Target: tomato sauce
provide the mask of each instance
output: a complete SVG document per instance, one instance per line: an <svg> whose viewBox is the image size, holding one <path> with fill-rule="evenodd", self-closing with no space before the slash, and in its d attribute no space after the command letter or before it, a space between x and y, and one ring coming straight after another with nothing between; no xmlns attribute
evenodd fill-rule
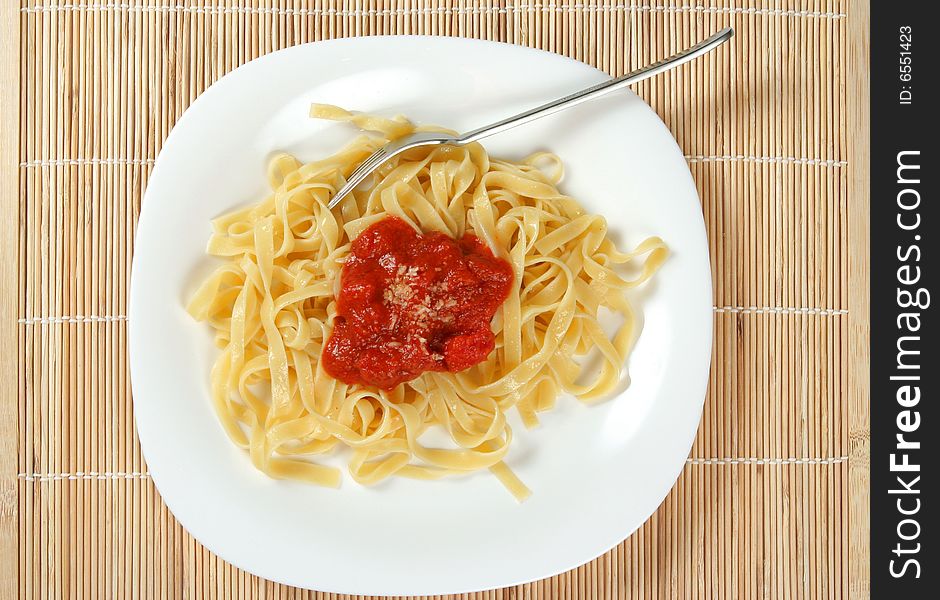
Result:
<svg viewBox="0 0 940 600"><path fill-rule="evenodd" d="M334 328L323 352L323 366L328 374L346 383L361 383L389 390L428 371L461 371L483 361L495 347L490 321L509 293L513 278L512 265L496 256L472 234L466 234L457 241L442 233L420 234L400 218L389 217L367 228L352 244L351 253L342 269Z"/></svg>

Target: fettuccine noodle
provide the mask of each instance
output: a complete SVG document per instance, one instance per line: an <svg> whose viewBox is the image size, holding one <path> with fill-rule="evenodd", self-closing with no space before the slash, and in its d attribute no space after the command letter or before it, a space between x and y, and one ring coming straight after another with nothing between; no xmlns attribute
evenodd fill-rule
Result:
<svg viewBox="0 0 940 600"><path fill-rule="evenodd" d="M394 475L427 480L489 468L519 500L530 493L503 462L513 438L506 414L514 408L528 427L537 424L537 413L552 408L560 391L589 402L602 398L616 386L635 337L635 321L624 291L648 280L668 255L662 240L650 237L631 252L622 254L608 238L605 218L585 213L576 201L556 189L564 171L558 157L542 152L517 163L490 158L481 145L416 149L392 160L334 210L325 209L329 199L358 164L387 141L417 130L408 120L353 114L333 106L313 105L312 117L349 122L379 135L361 136L333 156L304 164L286 154L277 155L268 165L272 193L262 202L215 219L207 253L226 260L200 287L187 309L196 320L209 322L221 351L211 371L212 400L224 429L236 444L247 450L255 467L273 477L295 479L327 486L339 486L340 471L315 459L344 446L351 450L347 468L354 481L371 485ZM516 284L491 323L497 346L485 361L460 373L428 372L389 391L336 381L323 370L319 358L331 331L340 274L352 240L373 223L393 214L423 232L441 231L457 239L470 230L498 256L512 264ZM450 449L424 446L418 438L433 425L444 429L454 444ZM601 307L620 315L623 323L612 337L605 334L598 319ZM596 372L586 373L581 357L596 349L601 359ZM635 261L638 274L631 279L618 272L618 267Z"/></svg>

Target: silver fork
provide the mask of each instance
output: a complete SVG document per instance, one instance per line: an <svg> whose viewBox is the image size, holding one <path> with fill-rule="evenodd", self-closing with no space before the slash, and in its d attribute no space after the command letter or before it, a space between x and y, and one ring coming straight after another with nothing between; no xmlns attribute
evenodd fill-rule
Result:
<svg viewBox="0 0 940 600"><path fill-rule="evenodd" d="M344 185L338 190L328 204L330 210L334 207L368 176L390 159L403 152L417 147L441 145L465 145L585 102L643 80L688 62L712 50L733 37L733 29L728 27L679 53L617 78L603 82L513 116L457 136L444 135L438 132L418 132L393 141L378 149L361 163L351 174Z"/></svg>

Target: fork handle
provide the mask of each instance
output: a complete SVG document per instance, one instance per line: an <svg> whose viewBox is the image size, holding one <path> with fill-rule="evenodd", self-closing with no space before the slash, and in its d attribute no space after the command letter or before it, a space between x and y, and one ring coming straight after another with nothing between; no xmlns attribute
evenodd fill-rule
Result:
<svg viewBox="0 0 940 600"><path fill-rule="evenodd" d="M687 49L674 55L640 69L611 80L600 83L521 113L463 134L456 141L461 144L473 142L563 110L625 87L686 63L714 49L731 38L734 33L733 29L728 27Z"/></svg>

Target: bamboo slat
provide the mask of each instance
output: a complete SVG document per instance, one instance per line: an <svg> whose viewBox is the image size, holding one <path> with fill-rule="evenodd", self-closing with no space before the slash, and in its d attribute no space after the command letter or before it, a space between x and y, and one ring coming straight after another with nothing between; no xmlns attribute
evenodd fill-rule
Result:
<svg viewBox="0 0 940 600"><path fill-rule="evenodd" d="M18 299L21 264L14 260L3 260L0 266L0 338L8 350L9 357L0 363L0 597L13 594L17 587L18 574L17 570L18 508L17 494L18 454L19 438L18 431L19 369L12 350L18 346L17 319L19 315ZM18 145L19 87L20 63L15 59L19 54L19 15L13 3L0 4L0 220L7 227L0 236L0 254L6 257L16 256L20 237L16 228L19 210L18 167L19 149Z"/></svg>
<svg viewBox="0 0 940 600"><path fill-rule="evenodd" d="M852 201L852 212L849 219L850 269L848 276L850 283L848 334L850 365L845 375L849 385L849 395L846 411L849 423L848 440L849 467L848 510L850 568L845 575L851 598L866 598L870 597L870 402L870 298L870 226L868 216L870 212L870 127L869 36L870 8L868 2L855 2L849 20L848 43L844 49L848 71L847 104L847 130L856 132L850 140L849 152L853 157L853 165L849 172L848 194Z"/></svg>
<svg viewBox="0 0 940 600"><path fill-rule="evenodd" d="M20 597L148 597L336 598L270 583L233 568L197 544L168 513L147 474L134 429L127 359L127 294L136 223L147 179L165 138L183 111L213 81L251 59L290 45L344 36L390 34L454 35L502 41L558 52L617 75L668 54L728 24L738 30L731 46L635 88L671 129L686 156L700 195L710 242L715 302L713 365L702 422L684 473L659 510L637 533L602 557L565 574L519 587L462 596L468 598L836 598L865 596L867 513L860 490L867 480L867 372L854 371L866 340L867 308L858 292L868 264L858 258L867 241L863 175L855 161L862 157L860 95L866 75L856 45L864 33L857 3L844 0L202 0L24 0L0 13L17 36L3 36L3 204L5 254L19 259L4 262L4 339L17 349L18 367L4 363L0 443L12 444L0 461L0 575Z"/></svg>

